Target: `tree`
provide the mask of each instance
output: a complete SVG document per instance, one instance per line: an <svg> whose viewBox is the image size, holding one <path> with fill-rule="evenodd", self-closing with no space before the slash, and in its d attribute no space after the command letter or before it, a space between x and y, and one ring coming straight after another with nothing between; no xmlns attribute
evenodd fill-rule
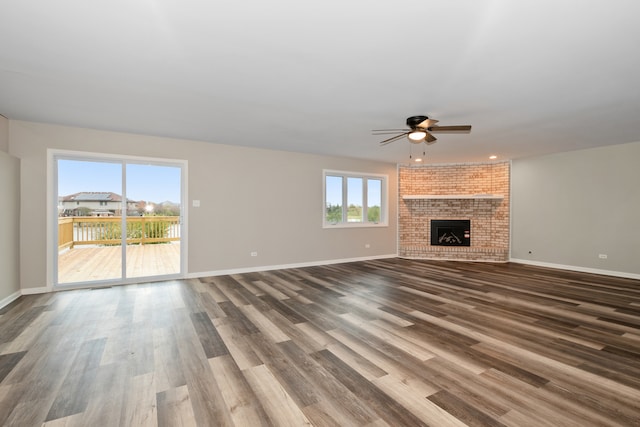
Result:
<svg viewBox="0 0 640 427"><path fill-rule="evenodd" d="M348 220L353 220L357 222L361 222L362 220L362 206L357 206L353 204L352 204L348 206L347 216Z"/></svg>
<svg viewBox="0 0 640 427"><path fill-rule="evenodd" d="M380 213L380 206L373 206L368 208L367 213L368 218L367 218L369 222L380 222L381 218Z"/></svg>
<svg viewBox="0 0 640 427"><path fill-rule="evenodd" d="M75 216L89 216L91 212L91 209L87 207L81 206L75 209L76 213Z"/></svg>
<svg viewBox="0 0 640 427"><path fill-rule="evenodd" d="M326 221L330 223L335 223L342 222L342 207L339 205L334 205L328 204L326 210Z"/></svg>

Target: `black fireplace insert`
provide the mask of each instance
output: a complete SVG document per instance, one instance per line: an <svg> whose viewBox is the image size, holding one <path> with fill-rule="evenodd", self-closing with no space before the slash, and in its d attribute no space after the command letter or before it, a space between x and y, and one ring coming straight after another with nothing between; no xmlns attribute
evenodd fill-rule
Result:
<svg viewBox="0 0 640 427"><path fill-rule="evenodd" d="M471 241L470 224L470 220L431 220L431 246L470 246Z"/></svg>

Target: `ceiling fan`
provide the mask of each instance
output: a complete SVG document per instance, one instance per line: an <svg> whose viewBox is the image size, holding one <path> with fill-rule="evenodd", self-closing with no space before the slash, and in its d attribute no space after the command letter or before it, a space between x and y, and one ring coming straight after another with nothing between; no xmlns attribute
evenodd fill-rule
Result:
<svg viewBox="0 0 640 427"><path fill-rule="evenodd" d="M438 132L447 132L451 133L460 132L466 133L471 131L471 125L437 126L438 120L428 118L427 116L414 116L407 118L406 123L409 129L380 129L371 131L376 135L397 134L380 142L380 145L386 145L400 139L406 135L410 142L416 144L424 142L428 145L434 144L437 140L432 134Z"/></svg>

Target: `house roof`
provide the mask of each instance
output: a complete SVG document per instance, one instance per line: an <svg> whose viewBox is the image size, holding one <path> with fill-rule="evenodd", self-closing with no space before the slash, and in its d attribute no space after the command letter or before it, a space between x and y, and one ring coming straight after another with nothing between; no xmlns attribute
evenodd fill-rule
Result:
<svg viewBox="0 0 640 427"><path fill-rule="evenodd" d="M490 153L503 159L640 141L640 102L639 77L640 3L634 0L589 1L567 0L430 0L300 2L292 0L225 2L179 1L132 2L121 0L94 2L24 0L4 3L0 17L0 39L4 41L0 59L0 113L9 118L236 145L391 161L405 161L410 151L426 148L430 162L485 161ZM381 148L371 129L404 127L407 116L426 115L439 120L441 125L472 124L471 134L438 135L439 142L431 146L413 146L403 139Z"/></svg>
<svg viewBox="0 0 640 427"><path fill-rule="evenodd" d="M113 202L117 202L122 201L122 196L115 193L109 192L79 192L73 194L62 197L62 201L65 202L77 201L90 202L102 201Z"/></svg>

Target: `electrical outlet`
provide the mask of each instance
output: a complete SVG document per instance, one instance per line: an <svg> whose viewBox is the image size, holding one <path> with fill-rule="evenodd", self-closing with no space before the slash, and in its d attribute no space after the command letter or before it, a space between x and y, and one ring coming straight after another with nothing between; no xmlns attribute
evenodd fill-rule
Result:
<svg viewBox="0 0 640 427"><path fill-rule="evenodd" d="M365 248L370 248L370 244L366 243L368 244L365 244Z"/></svg>
<svg viewBox="0 0 640 427"><path fill-rule="evenodd" d="M606 259L608 258L607 254L600 254L598 255L600 259Z"/></svg>
<svg viewBox="0 0 640 427"><path fill-rule="evenodd" d="M256 257L258 256L258 252L256 251L254 251L250 253L251 258L252 257Z"/></svg>

